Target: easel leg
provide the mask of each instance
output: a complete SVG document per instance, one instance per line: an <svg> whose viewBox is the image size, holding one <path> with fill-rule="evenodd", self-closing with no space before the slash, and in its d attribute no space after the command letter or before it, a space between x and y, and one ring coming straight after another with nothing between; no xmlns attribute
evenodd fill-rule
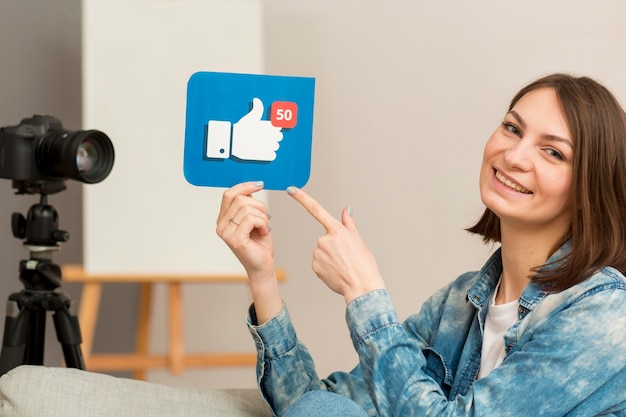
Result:
<svg viewBox="0 0 626 417"><path fill-rule="evenodd" d="M148 283L142 283L140 289L140 299L138 315L136 343L135 350L138 355L144 356L148 354L150 327L150 319L152 304L152 297L153 285L149 281ZM146 380L146 373L145 369L134 371L133 378L139 380Z"/></svg>
<svg viewBox="0 0 626 417"><path fill-rule="evenodd" d="M102 284L95 282L89 282L84 284L80 303L79 314L79 319L82 329L82 351L84 360L88 366L92 350L94 336L101 296L102 288Z"/></svg>
<svg viewBox="0 0 626 417"><path fill-rule="evenodd" d="M173 282L168 284L169 292L169 351L170 369L172 373L177 374L182 373L184 366L184 350L183 335L182 290L182 285L178 282Z"/></svg>

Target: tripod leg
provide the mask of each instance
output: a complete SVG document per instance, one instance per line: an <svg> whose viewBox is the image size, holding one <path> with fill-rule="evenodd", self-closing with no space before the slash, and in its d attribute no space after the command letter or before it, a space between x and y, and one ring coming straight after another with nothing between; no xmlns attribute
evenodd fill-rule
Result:
<svg viewBox="0 0 626 417"><path fill-rule="evenodd" d="M61 343L66 365L71 368L85 369L85 365L80 346L82 341L78 318L74 312L69 311L74 310L72 301L68 301L64 308L55 311L53 317L58 340Z"/></svg>
<svg viewBox="0 0 626 417"><path fill-rule="evenodd" d="M44 357L45 333L47 314L46 310L29 310L28 313L29 318L28 321L28 334L26 350L25 363L35 365L43 365Z"/></svg>
<svg viewBox="0 0 626 417"><path fill-rule="evenodd" d="M29 317L29 311L25 309L20 310L18 303L10 299L7 304L7 314L6 314L2 349L0 355L0 376L14 368L25 363L25 357L28 339Z"/></svg>

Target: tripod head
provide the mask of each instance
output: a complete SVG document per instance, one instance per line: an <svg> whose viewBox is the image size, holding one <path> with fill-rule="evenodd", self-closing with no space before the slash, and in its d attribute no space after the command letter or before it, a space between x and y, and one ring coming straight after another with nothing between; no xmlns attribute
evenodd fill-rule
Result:
<svg viewBox="0 0 626 417"><path fill-rule="evenodd" d="M59 229L59 218L58 213L54 207L48 204L47 194L42 192L39 203L31 206L25 218L21 213L12 213L12 231L15 238L24 239L24 246L30 251L30 259L20 261L20 279L27 290L42 291L51 291L61 286L61 268L52 262L52 254L60 249L59 243L69 240L69 233Z"/></svg>

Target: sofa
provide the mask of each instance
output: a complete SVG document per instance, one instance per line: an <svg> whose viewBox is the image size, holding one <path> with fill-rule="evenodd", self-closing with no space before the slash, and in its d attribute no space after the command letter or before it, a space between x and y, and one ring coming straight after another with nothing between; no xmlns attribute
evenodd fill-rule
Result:
<svg viewBox="0 0 626 417"><path fill-rule="evenodd" d="M0 417L102 417L106 416L127 417L271 417L272 413L256 389L230 389L220 390L175 388L148 382L114 377L109 375L68 368L22 365L8 372L0 377Z"/></svg>

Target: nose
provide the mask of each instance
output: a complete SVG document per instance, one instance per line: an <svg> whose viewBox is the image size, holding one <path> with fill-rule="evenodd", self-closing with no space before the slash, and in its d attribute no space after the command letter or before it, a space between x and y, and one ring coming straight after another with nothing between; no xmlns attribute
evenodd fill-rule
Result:
<svg viewBox="0 0 626 417"><path fill-rule="evenodd" d="M521 139L510 146L504 153L504 161L511 167L523 171L527 171L531 169L532 165L532 157L533 147L531 141Z"/></svg>

